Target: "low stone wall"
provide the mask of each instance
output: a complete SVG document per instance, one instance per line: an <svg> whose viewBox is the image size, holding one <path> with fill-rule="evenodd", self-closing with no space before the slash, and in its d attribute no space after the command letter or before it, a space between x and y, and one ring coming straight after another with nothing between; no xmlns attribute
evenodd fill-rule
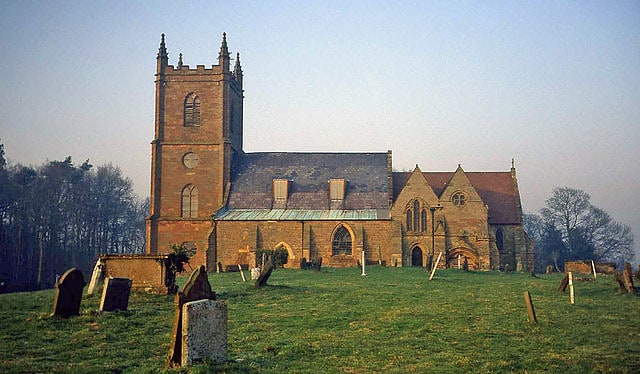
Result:
<svg viewBox="0 0 640 374"><path fill-rule="evenodd" d="M103 271L105 278L110 277L127 278L132 280L132 290L168 294L167 275L167 271L164 260L169 256L166 255L103 255L99 257L104 266Z"/></svg>

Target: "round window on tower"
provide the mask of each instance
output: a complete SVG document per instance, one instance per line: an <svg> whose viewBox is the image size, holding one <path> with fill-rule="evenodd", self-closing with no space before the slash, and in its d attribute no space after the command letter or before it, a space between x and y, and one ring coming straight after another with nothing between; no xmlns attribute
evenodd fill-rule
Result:
<svg viewBox="0 0 640 374"><path fill-rule="evenodd" d="M192 152L188 152L190 153L186 153L183 157L183 162L184 166L190 169L194 168L198 165L199 161L199 156Z"/></svg>
<svg viewBox="0 0 640 374"><path fill-rule="evenodd" d="M452 203L456 206L460 207L465 205L466 203L466 197L464 193L460 192L457 192L452 195Z"/></svg>

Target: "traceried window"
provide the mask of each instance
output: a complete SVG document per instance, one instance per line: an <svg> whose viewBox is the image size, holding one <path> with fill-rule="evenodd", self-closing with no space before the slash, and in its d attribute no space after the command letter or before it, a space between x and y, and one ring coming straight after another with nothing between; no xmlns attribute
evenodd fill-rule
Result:
<svg viewBox="0 0 640 374"><path fill-rule="evenodd" d="M452 203L456 206L460 207L465 205L466 203L466 197L464 193L460 192L457 192L453 194L452 199Z"/></svg>
<svg viewBox="0 0 640 374"><path fill-rule="evenodd" d="M410 205L406 212L406 230L409 232L426 232L427 218L426 209L422 208L420 203L418 199L415 199Z"/></svg>
<svg viewBox="0 0 640 374"><path fill-rule="evenodd" d="M194 185L188 184L182 191L182 201L181 216L187 218L196 218L198 215L198 190Z"/></svg>
<svg viewBox="0 0 640 374"><path fill-rule="evenodd" d="M341 225L335 232L333 237L332 244L332 255L352 255L352 240L351 236L349 232L345 227Z"/></svg>
<svg viewBox="0 0 640 374"><path fill-rule="evenodd" d="M191 93L185 98L184 105L184 127L193 127L200 126L200 101L197 95Z"/></svg>
<svg viewBox="0 0 640 374"><path fill-rule="evenodd" d="M414 200L413 205L413 218L414 220L413 225L413 229L414 231L418 231L420 227L420 205L418 201L419 200Z"/></svg>

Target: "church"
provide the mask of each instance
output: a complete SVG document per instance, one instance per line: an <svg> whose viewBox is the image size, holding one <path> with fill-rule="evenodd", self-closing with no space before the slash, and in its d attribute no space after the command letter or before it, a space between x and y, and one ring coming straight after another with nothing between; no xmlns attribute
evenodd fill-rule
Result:
<svg viewBox="0 0 640 374"><path fill-rule="evenodd" d="M170 253L172 244L183 245L192 251L191 266L205 265L208 271L256 265L256 251L284 249L288 255L287 268L299 268L307 262L321 260L324 267L355 267L364 258L367 264L431 267L440 256L439 267L458 267L463 260L473 270L533 270L534 245L523 230L523 213L513 160L509 170L485 172L466 171L459 165L451 172L422 171L417 164L411 172L394 172L391 151L375 153L314 153L270 152L249 153L243 150L243 74L238 53L232 67L226 37L224 33L216 65L191 67L183 63L181 53L176 66L169 65L164 33L158 50L155 80L155 135L151 145L151 190L150 213L146 220L146 253L152 254Z"/></svg>

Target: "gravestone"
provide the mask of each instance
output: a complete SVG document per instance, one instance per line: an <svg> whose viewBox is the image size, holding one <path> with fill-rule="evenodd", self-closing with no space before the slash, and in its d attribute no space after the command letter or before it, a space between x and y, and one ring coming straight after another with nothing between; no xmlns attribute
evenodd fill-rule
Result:
<svg viewBox="0 0 640 374"><path fill-rule="evenodd" d="M110 277L105 280L100 306L100 311L106 312L118 310L127 311L129 299L132 284L132 280L125 278L116 278Z"/></svg>
<svg viewBox="0 0 640 374"><path fill-rule="evenodd" d="M172 341L166 365L167 367L180 366L182 362L182 311L184 303L201 300L215 300L217 295L213 292L209 283L205 267L202 265L193 271L184 287L182 292L177 292L174 299L175 307L175 315Z"/></svg>
<svg viewBox="0 0 640 374"><path fill-rule="evenodd" d="M463 271L468 272L469 270L468 258L465 255L462 267Z"/></svg>
<svg viewBox="0 0 640 374"><path fill-rule="evenodd" d="M54 300L53 313L54 316L68 317L75 315L79 315L79 312L83 289L86 284L82 272L75 268L71 268L64 273L61 278L55 284L56 292Z"/></svg>
<svg viewBox="0 0 640 374"><path fill-rule="evenodd" d="M269 260L266 262L265 266L263 266L262 270L258 278L254 284L255 289L256 288L260 288L266 286L267 282L267 281L275 267L275 265L274 256L270 256Z"/></svg>
<svg viewBox="0 0 640 374"><path fill-rule="evenodd" d="M320 272L321 271L322 261L323 260L322 257L318 257L314 262L314 270L318 272Z"/></svg>
<svg viewBox="0 0 640 374"><path fill-rule="evenodd" d="M251 280L257 280L260 274L260 270L261 271L260 267L253 267L255 268L251 268Z"/></svg>
<svg viewBox="0 0 640 374"><path fill-rule="evenodd" d="M569 283L569 277L568 273L566 273L560 284L558 290L564 293Z"/></svg>
<svg viewBox="0 0 640 374"><path fill-rule="evenodd" d="M624 266L624 268L623 275L625 280L625 284L628 290L628 292L633 293L634 286L632 274L633 274L631 264L627 261Z"/></svg>
<svg viewBox="0 0 640 374"><path fill-rule="evenodd" d="M548 265L546 268L546 274L552 274L553 272L553 265Z"/></svg>
<svg viewBox="0 0 640 374"><path fill-rule="evenodd" d="M614 280L617 281L618 284L621 291L627 291L625 283L623 278L623 273L619 272L621 271L616 270L614 274Z"/></svg>
<svg viewBox="0 0 640 374"><path fill-rule="evenodd" d="M94 267L91 279L89 285L87 294L92 295L99 280L101 278L104 266L100 259L98 259Z"/></svg>
<svg viewBox="0 0 640 374"><path fill-rule="evenodd" d="M199 300L185 303L182 309L182 346L181 363L182 367L200 362L206 359L218 362L222 362L226 361L227 355L227 307L225 303L221 301L211 300Z"/></svg>

